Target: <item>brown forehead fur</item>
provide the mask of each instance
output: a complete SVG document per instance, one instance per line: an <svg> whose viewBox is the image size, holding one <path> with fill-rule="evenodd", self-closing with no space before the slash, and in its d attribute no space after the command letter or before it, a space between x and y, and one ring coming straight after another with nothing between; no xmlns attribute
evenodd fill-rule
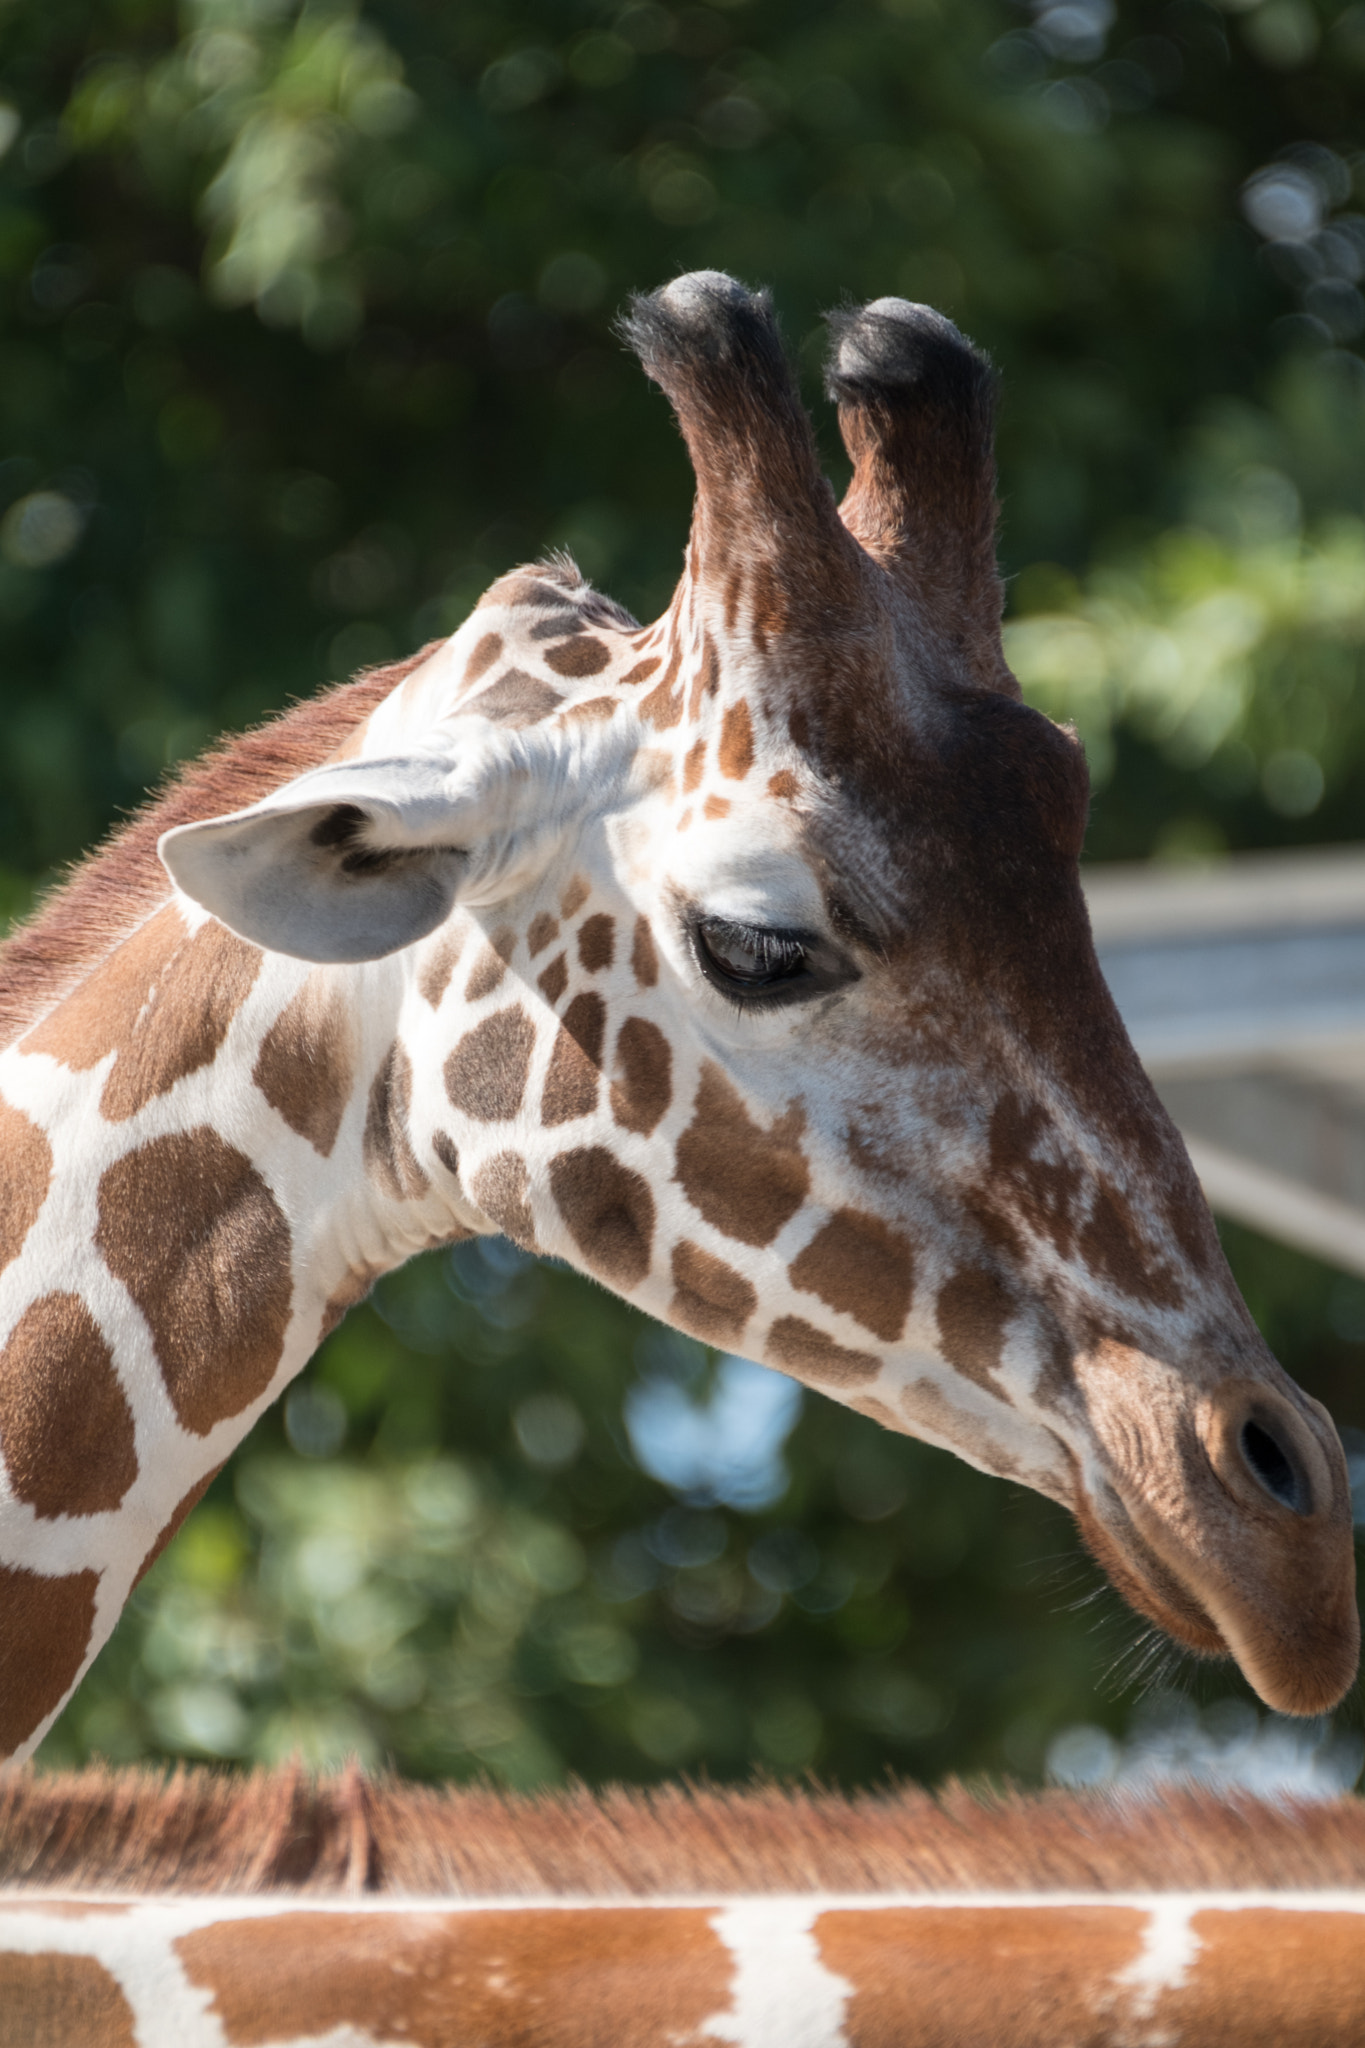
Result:
<svg viewBox="0 0 1365 2048"><path fill-rule="evenodd" d="M999 1793L986 1798L954 1783L933 1794L912 1786L850 1796L767 1787L745 1791L668 1787L528 1795L369 1781L357 1769L315 1780L297 1766L240 1777L182 1768L169 1776L94 1767L79 1773L43 1775L21 1767L0 1775L0 1887L14 1891L383 1893L458 1897L587 1895L603 1897L768 1892L886 1892L1356 1888L1365 1883L1365 1801L1266 1801L1166 1787L1159 1799L1109 1793Z"/></svg>
<svg viewBox="0 0 1365 2048"><path fill-rule="evenodd" d="M155 850L159 836L176 825L235 811L254 803L295 776L322 763L432 651L434 642L405 660L373 671L304 702L248 733L226 739L194 763L81 864L0 950L0 1047L10 1043L66 994L141 918L169 894L170 884Z"/></svg>

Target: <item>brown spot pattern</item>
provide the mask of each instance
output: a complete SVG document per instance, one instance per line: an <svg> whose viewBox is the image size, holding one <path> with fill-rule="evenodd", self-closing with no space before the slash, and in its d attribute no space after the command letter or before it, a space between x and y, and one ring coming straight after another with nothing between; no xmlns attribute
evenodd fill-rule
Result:
<svg viewBox="0 0 1365 2048"><path fill-rule="evenodd" d="M52 1579L18 1567L0 1565L0 1758L16 1751L65 1697L78 1676L87 1651L94 1622L98 1574L91 1569Z"/></svg>
<svg viewBox="0 0 1365 2048"><path fill-rule="evenodd" d="M558 1029L542 1095L541 1122L547 1128L596 1111L606 1025L606 1005L599 994L583 991L570 1001Z"/></svg>
<svg viewBox="0 0 1365 2048"><path fill-rule="evenodd" d="M537 984L549 1005L555 1007L567 987L569 977L565 953L559 952L539 976Z"/></svg>
<svg viewBox="0 0 1365 2048"><path fill-rule="evenodd" d="M844 2020L848 2039L860 2048L938 2048L953 2044L990 2044L990 2048L1039 2048L1039 2044L1084 2044L1089 2048L1147 2038L1205 2048L1205 2040L1121 2026L1109 2031L1098 2009L1103 1998L1116 1999L1112 1981L1139 1958L1146 1915L1130 1908L1064 1906L1041 1911L1029 1907L887 1908L876 1914L857 1910L820 1912L813 1929L822 1962L854 1988Z"/></svg>
<svg viewBox="0 0 1365 2048"><path fill-rule="evenodd" d="M1079 1254L1093 1274L1108 1281L1130 1297L1156 1308L1179 1307L1184 1297L1172 1269L1147 1244L1132 1210L1122 1195L1105 1180L1096 1183L1091 1211L1078 1239Z"/></svg>
<svg viewBox="0 0 1365 2048"><path fill-rule="evenodd" d="M1030 1318L1039 1363L1033 1393L1038 1403L1065 1410L1076 1398L1075 1368L1076 1348L1050 1310L1034 1304Z"/></svg>
<svg viewBox="0 0 1365 2048"><path fill-rule="evenodd" d="M512 1005L483 1020L462 1038L445 1062L444 1076L447 1095L456 1109L483 1122L503 1121L516 1115L523 1101L535 1039L534 1026L520 1005Z"/></svg>
<svg viewBox="0 0 1365 2048"><path fill-rule="evenodd" d="M536 914L530 922L527 932L527 944L528 956L533 959L557 938L560 929L558 920L548 912L543 911Z"/></svg>
<svg viewBox="0 0 1365 2048"><path fill-rule="evenodd" d="M127 1119L183 1078L213 1063L232 1020L255 983L263 954L213 920L202 925L188 944L177 950L149 992L133 1030L123 1042L101 1092L101 1112L112 1121Z"/></svg>
<svg viewBox="0 0 1365 2048"><path fill-rule="evenodd" d="M503 643L500 634L491 632L482 636L476 645L466 666L465 683L473 683L485 674L501 653Z"/></svg>
<svg viewBox="0 0 1365 2048"><path fill-rule="evenodd" d="M741 699L727 707L723 715L718 757L722 773L729 779L742 780L750 774L754 759L753 729L747 702Z"/></svg>
<svg viewBox="0 0 1365 2048"><path fill-rule="evenodd" d="M1064 1259L1071 1255L1075 1234L1075 1203L1081 1180L1081 1170L1068 1159L1050 1159L1040 1155L1040 1148L1056 1133L1039 1104L1027 1103L1008 1091L1001 1097L992 1113L989 1135L989 1156L994 1191L1003 1185L1009 1189L1019 1216L1033 1232L1050 1240Z"/></svg>
<svg viewBox="0 0 1365 2048"><path fill-rule="evenodd" d="M528 637L533 642L562 639L586 631L586 624L577 611L565 604L555 609L553 615L536 622L530 629Z"/></svg>
<svg viewBox="0 0 1365 2048"><path fill-rule="evenodd" d="M956 1400L932 1376L924 1375L896 1390L900 1416L894 1425L920 1436L940 1435L948 1440L962 1456L980 1463L999 1476L1016 1476L1019 1471L1018 1462L1004 1450L998 1437L980 1417Z"/></svg>
<svg viewBox="0 0 1365 2048"><path fill-rule="evenodd" d="M467 934L465 928L459 926L441 936L422 965L418 983L420 993L434 1011L439 1008L462 953Z"/></svg>
<svg viewBox="0 0 1365 2048"><path fill-rule="evenodd" d="M622 686L639 685L656 671L660 665L660 656L649 656L638 662L620 678Z"/></svg>
<svg viewBox="0 0 1365 2048"><path fill-rule="evenodd" d="M106 1340L79 1295L64 1292L47 1294L24 1310L0 1354L0 1447L14 1493L44 1518L87 1515L116 1509L138 1475L134 1422Z"/></svg>
<svg viewBox="0 0 1365 2048"><path fill-rule="evenodd" d="M100 1111L113 1122L127 1119L181 1079L211 1063L259 971L262 954L210 918L187 940L184 921L175 905L168 905L123 944L26 1039L26 1050L47 1053L75 1070L86 1070L117 1049L101 1095Z"/></svg>
<svg viewBox="0 0 1365 2048"><path fill-rule="evenodd" d="M249 1159L205 1125L150 1141L109 1166L100 1181L96 1244L110 1270L127 1287L149 1325L168 1394L183 1428L203 1436L220 1421L239 1414L266 1390L279 1363L290 1313L292 1291L290 1230L277 1202ZM148 1229L149 1217L164 1219L163 1228Z"/></svg>
<svg viewBox="0 0 1365 2048"><path fill-rule="evenodd" d="M94 1957L50 1951L31 1953L0 1952L0 2037L14 2048L94 2048L137 2048L133 2011L112 1973Z"/></svg>
<svg viewBox="0 0 1365 2048"><path fill-rule="evenodd" d="M601 1147L575 1149L554 1159L550 1167L551 1192L588 1269L623 1292L634 1288L645 1278L650 1266L655 1218L654 1200L645 1180Z"/></svg>
<svg viewBox="0 0 1365 2048"><path fill-rule="evenodd" d="M785 605L773 562L764 556L754 566L751 588L750 625L755 646L761 654L766 654L770 640L781 635L785 622Z"/></svg>
<svg viewBox="0 0 1365 2048"><path fill-rule="evenodd" d="M846 1404L857 1412L865 1415L880 1426L904 1434L904 1426L901 1418L889 1404L870 1394L856 1395L850 1394L845 1397Z"/></svg>
<svg viewBox="0 0 1365 2048"><path fill-rule="evenodd" d="M539 722L558 709L563 701L562 695L543 680L518 669L511 669L481 691L469 704L461 706L461 711L468 711L514 729L521 729Z"/></svg>
<svg viewBox="0 0 1365 2048"><path fill-rule="evenodd" d="M458 1181L460 1170L458 1150L452 1137L439 1127L433 1134L432 1147L434 1154L447 1173Z"/></svg>
<svg viewBox="0 0 1365 2048"><path fill-rule="evenodd" d="M40 1128L19 1110L0 1099L0 1272L18 1255L42 1207L50 1184L53 1161L48 1139Z"/></svg>
<svg viewBox="0 0 1365 2048"><path fill-rule="evenodd" d="M631 1016L625 1020L617 1037L614 1074L609 1095L613 1117L619 1126L649 1136L665 1114L672 1100L672 1050L663 1032L653 1022Z"/></svg>
<svg viewBox="0 0 1365 2048"><path fill-rule="evenodd" d="M675 1247L672 1256L672 1273L675 1290L669 1309L669 1318L708 1343L723 1344L737 1342L757 1305L757 1292L750 1282L723 1261L685 1239Z"/></svg>
<svg viewBox="0 0 1365 2048"><path fill-rule="evenodd" d="M465 987L465 1000L475 1004L495 991L503 980L506 970L506 962L491 944L484 943L480 947Z"/></svg>
<svg viewBox="0 0 1365 2048"><path fill-rule="evenodd" d="M154 983L187 938L187 926L176 905L166 905L114 949L24 1040L24 1051L47 1054L75 1071L86 1071L120 1045L131 1039Z"/></svg>
<svg viewBox="0 0 1365 2048"><path fill-rule="evenodd" d="M318 1343L320 1344L340 1323L349 1311L368 1296L376 1282L386 1269L382 1266L363 1263L349 1270L346 1276L335 1288L326 1302L320 1320Z"/></svg>
<svg viewBox="0 0 1365 2048"><path fill-rule="evenodd" d="M653 988L658 982L658 958L648 919L641 914L636 920L632 939L631 963L638 985L642 988Z"/></svg>
<svg viewBox="0 0 1365 2048"><path fill-rule="evenodd" d="M873 1355L845 1347L802 1319L788 1316L778 1319L770 1329L765 1355L779 1366L803 1379L841 1387L855 1386L875 1376L880 1368L880 1361Z"/></svg>
<svg viewBox="0 0 1365 2048"><path fill-rule="evenodd" d="M576 875L571 880L561 896L560 905L561 916L566 920L571 919L589 898L590 887L586 879L581 875Z"/></svg>
<svg viewBox="0 0 1365 2048"><path fill-rule="evenodd" d="M383 1193L391 1200L418 1199L429 1191L431 1181L414 1156L410 1139L412 1075L411 1058L398 1040L393 1041L372 1082L367 1107L362 1149L365 1170Z"/></svg>
<svg viewBox="0 0 1365 2048"><path fill-rule="evenodd" d="M704 735L690 747L684 758L682 781L682 792L690 794L698 788L704 772L707 741Z"/></svg>
<svg viewBox="0 0 1365 2048"><path fill-rule="evenodd" d="M769 794L777 800L790 801L797 796L799 789L798 780L794 773L788 770L779 770L771 776L767 785Z"/></svg>
<svg viewBox="0 0 1365 2048"><path fill-rule="evenodd" d="M213 1467L186 1492L148 1550L135 1576L134 1585L138 1584L154 1565L177 1534L190 1513L203 1497L214 1480L224 1468L225 1460Z"/></svg>
<svg viewBox="0 0 1365 2048"><path fill-rule="evenodd" d="M704 637L700 660L691 688L688 706L688 717L694 721L698 716L703 696L716 696L719 686L719 662L716 645L708 632Z"/></svg>
<svg viewBox="0 0 1365 2048"><path fill-rule="evenodd" d="M674 691L670 685L661 683L640 703L640 715L658 731L669 730L681 721L683 700L681 691Z"/></svg>
<svg viewBox="0 0 1365 2048"><path fill-rule="evenodd" d="M674 687L681 661L681 646L676 642L670 651L668 662L663 674L654 688L640 703L639 715L658 730L667 730L677 725L681 718L683 707L683 691Z"/></svg>
<svg viewBox="0 0 1365 2048"><path fill-rule="evenodd" d="M703 808L704 815L707 819L715 821L722 819L730 813L731 805L728 799L711 794L705 801Z"/></svg>
<svg viewBox="0 0 1365 2048"><path fill-rule="evenodd" d="M330 975L313 973L305 982L264 1036L253 1071L253 1082L291 1128L326 1158L332 1153L353 1087L356 1050L354 1026L344 991Z"/></svg>
<svg viewBox="0 0 1365 2048"><path fill-rule="evenodd" d="M805 1201L809 1185L809 1169L799 1143L806 1119L795 1105L766 1131L751 1118L744 1100L719 1067L708 1061L703 1064L691 1123L677 1141L675 1177L696 1210L723 1235L754 1246L768 1246Z"/></svg>
<svg viewBox="0 0 1365 2048"><path fill-rule="evenodd" d="M531 567L521 567L508 571L494 582L478 601L475 610L494 604L508 607L523 606L541 609L562 609L566 601L564 588L548 578L554 575L547 566L547 576L545 580Z"/></svg>
<svg viewBox="0 0 1365 2048"><path fill-rule="evenodd" d="M850 1315L883 1340L893 1341L901 1335L911 1302L914 1279L914 1256L911 1242L876 1216L850 1208L837 1211L789 1266L789 1278L799 1290L815 1294L829 1306Z"/></svg>
<svg viewBox="0 0 1365 2048"><path fill-rule="evenodd" d="M526 1249L537 1250L529 1193L529 1175L525 1160L516 1152L504 1151L477 1168L470 1185L470 1197L477 1206L502 1232Z"/></svg>
<svg viewBox="0 0 1365 2048"><path fill-rule="evenodd" d="M606 913L598 913L586 919L578 934L578 950L580 961L586 972L595 973L611 966L614 956L614 919Z"/></svg>
<svg viewBox="0 0 1365 2048"><path fill-rule="evenodd" d="M590 635L583 634L547 647L544 656L547 665L557 674L572 678L583 678L598 674L608 666L611 658L610 650L602 641Z"/></svg>
<svg viewBox="0 0 1365 2048"><path fill-rule="evenodd" d="M192 1984L208 1993L230 2048L249 2048L335 2035L433 2048L660 2048L722 2048L705 2023L729 2005L733 1968L727 1948L712 1927L713 1908L596 1907L443 1914L292 1912L245 1920L224 1919L176 1939L174 1946Z"/></svg>
<svg viewBox="0 0 1365 2048"><path fill-rule="evenodd" d="M942 1355L955 1370L992 1392L1000 1391L994 1376L1000 1364L1006 1329L1018 1306L1000 1276L988 1267L966 1266L953 1273L939 1290L935 1303Z"/></svg>
<svg viewBox="0 0 1365 2048"><path fill-rule="evenodd" d="M1163 1990L1150 2019L1149 2040L1160 2030L1166 2039L1207 2048L1341 2048L1362 2038L1362 1929L1359 1915L1321 1910L1298 1912L1248 1906L1233 1910L1211 1907L1192 1916L1191 1931L1200 1948L1181 1985Z"/></svg>

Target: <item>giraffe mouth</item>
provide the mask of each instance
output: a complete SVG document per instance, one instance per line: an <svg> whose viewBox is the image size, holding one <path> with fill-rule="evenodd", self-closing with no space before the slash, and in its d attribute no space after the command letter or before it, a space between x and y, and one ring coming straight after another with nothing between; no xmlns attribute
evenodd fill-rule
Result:
<svg viewBox="0 0 1365 2048"><path fill-rule="evenodd" d="M1170 1559L1159 1537L1147 1535L1117 1491L1106 1489L1104 1514L1078 1484L1072 1506L1084 1543L1126 1601L1184 1649L1203 1658L1232 1660L1264 1703L1280 1713L1314 1717L1335 1708L1354 1680L1359 1656L1359 1633L1354 1590L1354 1553L1345 1575L1324 1585L1318 1573L1295 1575L1290 1585L1273 1588L1266 1573L1243 1591L1213 1554L1188 1557L1186 1571Z"/></svg>
<svg viewBox="0 0 1365 2048"><path fill-rule="evenodd" d="M1185 1584L1143 1538L1118 1495L1110 1493L1110 1515L1102 1518L1082 1486L1078 1484L1071 1508L1085 1546L1127 1603L1186 1650L1205 1658L1231 1659L1234 1653L1212 1617Z"/></svg>

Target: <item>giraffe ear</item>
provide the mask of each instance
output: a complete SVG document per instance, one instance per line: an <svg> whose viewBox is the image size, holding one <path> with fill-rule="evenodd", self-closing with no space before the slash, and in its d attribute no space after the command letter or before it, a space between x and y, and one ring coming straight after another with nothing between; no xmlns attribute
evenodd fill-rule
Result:
<svg viewBox="0 0 1365 2048"><path fill-rule="evenodd" d="M485 730L461 735L461 742L394 758L331 764L303 775L248 809L169 830L159 841L160 858L181 891L242 937L267 949L318 962L352 962L383 958L425 937L448 917L458 895L490 902L520 886L544 837L544 806L533 799L542 779L533 749L514 746L515 738L479 719L460 723Z"/></svg>

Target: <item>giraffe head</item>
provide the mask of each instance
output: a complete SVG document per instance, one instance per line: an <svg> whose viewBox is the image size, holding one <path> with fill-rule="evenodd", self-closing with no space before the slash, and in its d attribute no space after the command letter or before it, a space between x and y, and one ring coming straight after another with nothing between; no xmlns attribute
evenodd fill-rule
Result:
<svg viewBox="0 0 1365 2048"><path fill-rule="evenodd" d="M941 315L892 299L837 317L829 379L855 473L836 507L765 298L702 272L635 303L624 331L674 405L698 479L685 571L667 615L644 630L559 561L504 576L458 633L427 656L339 756L245 811L168 833L162 855L183 892L255 944L308 960L361 962L360 999L396 976L400 1018L385 1096L423 1173L446 1189L456 1218L564 1257L671 1324L772 1363L862 1411L1066 1503L1097 1558L1133 1606L1194 1651L1234 1656L1263 1699L1292 1713L1331 1706L1354 1676L1358 1645L1347 1472L1330 1418L1278 1368L1236 1291L1184 1149L1142 1071L1099 973L1077 873L1089 787L1078 741L1023 704L1001 653L989 367Z"/></svg>

